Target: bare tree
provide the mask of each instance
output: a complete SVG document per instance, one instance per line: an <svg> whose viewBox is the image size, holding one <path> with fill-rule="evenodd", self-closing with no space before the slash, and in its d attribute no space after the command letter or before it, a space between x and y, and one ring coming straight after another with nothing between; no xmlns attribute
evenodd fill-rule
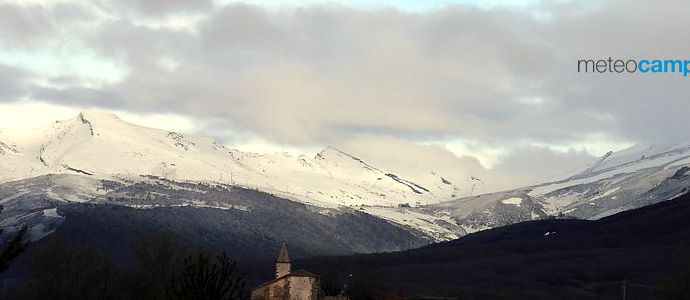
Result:
<svg viewBox="0 0 690 300"><path fill-rule="evenodd" d="M232 261L224 251L222 254L217 256L214 262L209 259L208 255L202 254L197 255L195 259L191 256L187 257L184 264L185 266L183 272L172 281L169 291L171 299L200 300L222 299L227 300L244 299L246 294L245 285L246 274L240 274L236 262Z"/></svg>

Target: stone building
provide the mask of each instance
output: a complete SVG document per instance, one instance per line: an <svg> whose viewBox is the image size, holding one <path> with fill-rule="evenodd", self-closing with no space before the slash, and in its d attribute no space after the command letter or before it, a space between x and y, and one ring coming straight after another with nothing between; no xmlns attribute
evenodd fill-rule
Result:
<svg viewBox="0 0 690 300"><path fill-rule="evenodd" d="M252 290L251 295L251 300L317 300L320 287L319 277L316 275L303 270L292 272L290 259L288 254L287 245L283 241L276 263L276 278L257 287Z"/></svg>

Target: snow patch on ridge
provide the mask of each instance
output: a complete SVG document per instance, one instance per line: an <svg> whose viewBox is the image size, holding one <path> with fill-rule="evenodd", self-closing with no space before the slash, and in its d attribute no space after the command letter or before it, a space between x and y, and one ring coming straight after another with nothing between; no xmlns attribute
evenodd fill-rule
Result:
<svg viewBox="0 0 690 300"><path fill-rule="evenodd" d="M510 199L505 199L501 201L503 204L514 205L518 207L520 207L522 203L523 199L521 198L508 198Z"/></svg>

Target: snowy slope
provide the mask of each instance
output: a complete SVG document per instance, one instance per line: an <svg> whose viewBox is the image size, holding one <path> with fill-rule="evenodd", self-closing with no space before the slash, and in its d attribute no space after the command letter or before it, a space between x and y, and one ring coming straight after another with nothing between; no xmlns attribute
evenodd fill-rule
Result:
<svg viewBox="0 0 690 300"><path fill-rule="evenodd" d="M327 148L313 157L284 153L266 154L246 153L225 147L207 138L190 137L177 133L143 127L127 123L112 114L96 111L87 111L70 120L56 122L49 128L30 132L0 134L0 182L29 178L46 174L74 174L106 179L122 179L135 178L141 175L152 175L175 180L207 181L249 187L273 193L286 198L327 207L366 205L395 206L404 202L413 206L440 202L470 192L470 187L456 186L433 172L420 175L420 183L414 178L401 178L394 174L377 168L351 155L333 148Z"/></svg>
<svg viewBox="0 0 690 300"><path fill-rule="evenodd" d="M75 234L80 236L79 242L115 249L126 248L140 236L172 231L203 243L210 247L218 246L236 253L254 254L268 248L263 244L288 239L299 249L322 250L318 255L328 255L345 252L371 252L401 250L423 245L431 241L429 237L414 230L409 230L350 208L322 208L289 201L258 191L225 185L203 183L177 182L151 176L143 177L138 181L119 181L95 180L91 176L62 174L42 176L0 184L0 202L5 208L0 225L10 230L17 225L28 225L30 239L35 241L51 234L62 236ZM213 234L198 234L205 231Z"/></svg>
<svg viewBox="0 0 690 300"><path fill-rule="evenodd" d="M581 218L596 219L622 211L666 200L679 194L685 193L690 185L685 174L690 163L690 144L686 143L677 144L636 146L617 152L607 154L597 163L580 173L572 177L561 181L539 185L532 188L529 194L543 203L548 214L561 214Z"/></svg>
<svg viewBox="0 0 690 300"><path fill-rule="evenodd" d="M618 172L628 172L664 164L671 162L685 159L690 157L690 143L673 143L675 144L651 145L636 145L620 151L607 153L595 164L572 178L584 178L609 171Z"/></svg>
<svg viewBox="0 0 690 300"><path fill-rule="evenodd" d="M455 200L431 205L424 209L437 214L446 214L467 232L496 227L528 220L552 217L571 217L583 219L597 219L623 211L640 207L671 199L688 192L690 188L690 143L680 143L671 145L655 146L636 146L617 152L610 152L580 173L562 180L514 190L471 197L463 197Z"/></svg>
<svg viewBox="0 0 690 300"><path fill-rule="evenodd" d="M654 145L644 146L638 145L616 152L611 151L601 157L598 161L582 171L572 176L562 180L540 184L529 188L531 195L545 195L555 191L575 186L587 184L616 177L624 176L652 170L663 170L676 169L690 163L690 143L678 144L660 146Z"/></svg>

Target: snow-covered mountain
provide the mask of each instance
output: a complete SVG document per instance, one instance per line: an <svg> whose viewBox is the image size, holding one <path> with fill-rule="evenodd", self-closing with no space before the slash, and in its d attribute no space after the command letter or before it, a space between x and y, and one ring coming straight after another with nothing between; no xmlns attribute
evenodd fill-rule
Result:
<svg viewBox="0 0 690 300"><path fill-rule="evenodd" d="M208 184L259 191L304 204L317 213L332 214L337 211L355 211L377 217L404 229L423 240L450 240L469 233L528 220L556 217L570 217L592 219L666 200L687 192L690 185L690 143L657 146L637 146L617 152L610 152L579 173L562 180L502 192L481 194L481 179L472 177L454 182L433 171L402 177L335 148L328 147L312 157L287 153L263 154L243 152L225 147L208 138L191 137L176 133L129 124L108 113L87 111L70 120L56 122L50 128L22 133L0 132L0 188L16 191L0 195L0 204L9 203L21 208L23 213L13 214L16 218L49 212L46 217L54 225L53 204L44 203L34 207L31 201L76 202L106 203L137 208L190 206L225 210L238 208L206 197L193 196ZM165 193L156 190L165 185ZM44 176L48 174L63 174L59 176Z"/></svg>
<svg viewBox="0 0 690 300"><path fill-rule="evenodd" d="M670 199L685 193L690 185L690 179L687 175L690 162L690 142L664 145L638 145L616 152L610 152L605 155L597 162L582 172L563 180L544 184L532 187L528 195L541 199L547 213L552 215L559 214L580 218L596 219L622 211Z"/></svg>
<svg viewBox="0 0 690 300"><path fill-rule="evenodd" d="M690 188L690 142L670 145L636 146L616 152L609 152L583 171L563 180L501 192L461 198L442 203L434 204L417 209L429 215L446 216L467 233L529 220L554 217L588 219L597 219L623 211L632 209L671 199L686 193Z"/></svg>
<svg viewBox="0 0 690 300"><path fill-rule="evenodd" d="M365 205L396 206L400 204L423 205L440 202L455 197L469 194L473 188L467 181L452 183L432 170L415 178L402 178L391 172L380 169L351 155L334 148L326 148L314 157L285 153L265 154L247 153L225 147L208 138L191 137L178 133L148 128L127 123L112 114L96 111L87 111L70 120L56 122L49 128L23 133L5 133L0 135L0 183L48 174L75 174L104 179L122 179L135 178L141 175L153 175L172 180L212 182L235 185L258 189L302 202L331 207Z"/></svg>

